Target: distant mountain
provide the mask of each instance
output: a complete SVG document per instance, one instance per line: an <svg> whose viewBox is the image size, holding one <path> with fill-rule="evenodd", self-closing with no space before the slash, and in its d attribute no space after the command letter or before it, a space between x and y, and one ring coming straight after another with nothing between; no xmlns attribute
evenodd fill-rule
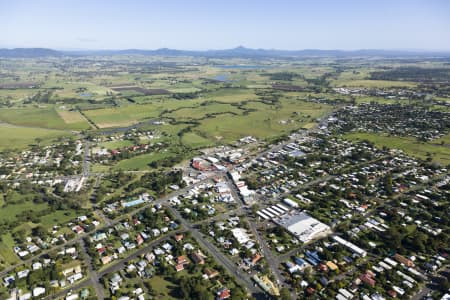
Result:
<svg viewBox="0 0 450 300"><path fill-rule="evenodd" d="M232 49L199 51L183 50L164 48L153 50L132 49L118 50L91 50L69 51L60 51L43 48L27 48L5 49L0 49L0 57L34 57L65 56L81 56L96 55L100 56L123 55L163 56L186 56L227 58L236 57L250 58L279 57L372 57L376 56L381 57L419 57L450 57L450 52L412 51L390 50L378 50L374 49L349 51L339 50L320 50L316 49L294 50L260 49L253 49L240 46Z"/></svg>
<svg viewBox="0 0 450 300"><path fill-rule="evenodd" d="M0 48L0 57L4 57L25 58L46 57L51 57L60 56L64 55L64 54L58 51L50 49L44 48L23 48L5 49Z"/></svg>
<svg viewBox="0 0 450 300"><path fill-rule="evenodd" d="M374 49L350 51L338 50L320 50L316 49L294 50L260 49L254 49L241 46L232 49L199 51L187 50L181 50L164 48L153 50L130 49L122 50L99 50L87 51L65 52L66 54L77 55L140 55L155 56L159 55L164 56L186 56L209 57L221 57L225 58L236 57L252 58L273 57L358 57L379 56L383 57L418 56L439 56L450 57L450 52L405 51L395 50L378 50Z"/></svg>

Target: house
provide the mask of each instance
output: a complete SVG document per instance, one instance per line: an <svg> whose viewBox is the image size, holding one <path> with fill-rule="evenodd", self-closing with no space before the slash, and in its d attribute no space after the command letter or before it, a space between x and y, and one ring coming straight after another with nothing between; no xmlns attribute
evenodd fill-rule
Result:
<svg viewBox="0 0 450 300"><path fill-rule="evenodd" d="M184 264L177 264L175 267L176 271L179 272L183 270L184 270Z"/></svg>
<svg viewBox="0 0 450 300"><path fill-rule="evenodd" d="M259 253L257 253L251 258L253 259L251 261L252 265L256 265L258 262L262 257Z"/></svg>
<svg viewBox="0 0 450 300"><path fill-rule="evenodd" d="M92 237L91 239L96 242L103 240L107 238L106 233L102 232L96 232Z"/></svg>
<svg viewBox="0 0 450 300"><path fill-rule="evenodd" d="M196 264L203 265L205 262L203 256L199 253L195 252L193 253L192 253L190 257L191 257L191 258L194 262Z"/></svg>
<svg viewBox="0 0 450 300"><path fill-rule="evenodd" d="M137 245L141 245L144 241L143 237L139 234L138 234L136 238L136 241Z"/></svg>
<svg viewBox="0 0 450 300"><path fill-rule="evenodd" d="M224 287L220 289L216 292L216 300L221 300L230 298L231 294L229 289L225 287Z"/></svg>
<svg viewBox="0 0 450 300"><path fill-rule="evenodd" d="M398 262L408 267L414 267L414 265L413 261L412 261L397 253L394 255L394 259Z"/></svg>
<svg viewBox="0 0 450 300"><path fill-rule="evenodd" d="M103 256L101 259L103 265L105 265L111 262L112 260L111 256Z"/></svg>
<svg viewBox="0 0 450 300"><path fill-rule="evenodd" d="M183 240L184 236L183 234L176 234L175 237L175 241L178 242L182 240Z"/></svg>
<svg viewBox="0 0 450 300"><path fill-rule="evenodd" d="M219 275L219 272L215 270L209 268L205 268L204 273L207 277L209 279L211 279Z"/></svg>
<svg viewBox="0 0 450 300"><path fill-rule="evenodd" d="M19 279L24 278L26 278L28 275L30 271L29 269L27 269L17 272L17 275Z"/></svg>
<svg viewBox="0 0 450 300"><path fill-rule="evenodd" d="M338 270L338 266L331 261L327 261L326 265L331 271L335 271Z"/></svg>
<svg viewBox="0 0 450 300"><path fill-rule="evenodd" d="M376 282L371 275L366 272L366 273L359 276L359 279L363 282L372 287L374 287L376 284Z"/></svg>
<svg viewBox="0 0 450 300"><path fill-rule="evenodd" d="M315 289L312 287L308 287L306 290L307 294L309 295L313 295L315 293Z"/></svg>
<svg viewBox="0 0 450 300"><path fill-rule="evenodd" d="M152 253L150 252L145 255L145 259L149 262L153 262L155 259L155 255Z"/></svg>
<svg viewBox="0 0 450 300"><path fill-rule="evenodd" d="M46 289L43 287L37 287L33 289L33 297L37 297L45 293Z"/></svg>
<svg viewBox="0 0 450 300"><path fill-rule="evenodd" d="M80 273L81 271L81 266L82 265L78 264L67 268L62 271L62 273L66 278L69 274L76 273Z"/></svg>
<svg viewBox="0 0 450 300"><path fill-rule="evenodd" d="M38 262L36 262L32 264L32 269L34 270L38 270L42 268L42 263Z"/></svg>
<svg viewBox="0 0 450 300"><path fill-rule="evenodd" d="M76 234L80 234L84 233L84 228L78 225L74 226L72 229Z"/></svg>
<svg viewBox="0 0 450 300"><path fill-rule="evenodd" d="M68 281L72 284L76 281L82 278L83 277L82 273L76 273L72 275L67 278Z"/></svg>
<svg viewBox="0 0 450 300"><path fill-rule="evenodd" d="M390 290L386 293L390 294L388 295L392 297L392 298L396 298L397 296L397 292L394 291L394 290Z"/></svg>
<svg viewBox="0 0 450 300"><path fill-rule="evenodd" d="M187 259L184 255L182 255L178 257L177 260L177 264L187 264L189 263Z"/></svg>

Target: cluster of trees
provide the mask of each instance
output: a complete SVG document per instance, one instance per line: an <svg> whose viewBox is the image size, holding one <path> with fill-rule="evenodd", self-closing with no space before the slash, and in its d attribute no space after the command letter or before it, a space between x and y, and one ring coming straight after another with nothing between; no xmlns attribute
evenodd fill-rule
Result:
<svg viewBox="0 0 450 300"><path fill-rule="evenodd" d="M192 99L196 99L199 95L199 93L197 92L190 92L186 93L179 93L173 94L172 98L179 100Z"/></svg>
<svg viewBox="0 0 450 300"><path fill-rule="evenodd" d="M275 81L291 81L296 78L303 78L304 80L304 76L303 75L291 72L276 72L278 73L262 74L264 76L269 76L269 79Z"/></svg>
<svg viewBox="0 0 450 300"><path fill-rule="evenodd" d="M432 83L441 82L448 83L450 76L450 68L433 68L411 67L400 67L396 68L393 68L389 70L377 71L370 73L370 79L375 80L405 81L429 82Z"/></svg>
<svg viewBox="0 0 450 300"><path fill-rule="evenodd" d="M171 170L173 171L166 172L162 171L158 171L147 173L142 176L139 181L135 181L131 183L127 186L127 190L134 190L140 187L155 191L158 194L162 194L166 191L167 187L175 184L184 187L186 183L182 179L182 170Z"/></svg>
<svg viewBox="0 0 450 300"><path fill-rule="evenodd" d="M39 91L39 92L35 94L35 95L24 101L24 104L27 104L35 102L38 103L43 103L47 104L52 103L56 103L55 99L52 99L52 91Z"/></svg>

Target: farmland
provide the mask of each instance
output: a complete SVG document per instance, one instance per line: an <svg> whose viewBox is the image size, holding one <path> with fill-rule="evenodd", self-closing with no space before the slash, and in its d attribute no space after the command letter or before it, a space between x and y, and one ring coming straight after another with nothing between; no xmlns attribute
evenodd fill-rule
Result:
<svg viewBox="0 0 450 300"><path fill-rule="evenodd" d="M20 149L28 147L29 145L37 142L37 140L41 140L43 144L48 144L53 140L59 137L65 136L67 133L63 131L57 130L52 130L41 128L36 128L22 127L14 126L6 124L0 124L0 138L2 142L0 145L0 150L13 149Z"/></svg>
<svg viewBox="0 0 450 300"><path fill-rule="evenodd" d="M244 266L241 279L257 270L273 278L290 276L279 268L284 266L285 255L296 248L290 235L254 217L246 219L251 210L240 210L241 201L265 205L286 197L297 205L305 194L312 199L301 204L315 218L330 225L334 218L339 227L350 214L351 205L374 208L380 203L334 204L334 198L354 201L378 195L388 197L394 185L402 188L415 180L413 173L404 178L393 175L391 187L385 170L400 171L413 168L426 178L434 170L443 175L450 162L448 89L436 85L446 74L437 61L421 62L407 60L311 58L296 60L291 59L170 57L124 56L97 57L7 60L0 74L4 80L0 89L0 226L4 233L0 235L0 273L21 270L16 266L37 255L30 252L34 243L41 251L76 240L75 248L85 248L94 259L88 263L106 283L104 292L110 295L108 270L126 265L127 273L118 271L127 282L122 291L131 292L131 285L145 282L144 289L155 291L160 299L174 299L187 284L177 276L185 249L180 247L190 233L203 242L207 254L207 262L217 253L231 260L231 264L213 267L221 273L235 274ZM134 236L134 230L148 231L149 235L174 245L177 264L139 270L150 273L144 282L136 278L136 272L127 270L143 263L129 256L142 252L147 242L142 234ZM249 235L263 240L254 254L236 243L224 247L219 236L232 240L235 232L210 234L227 218L226 226L248 228ZM196 277L206 277L206 269L191 263L184 271ZM95 248L91 237L107 233L106 247ZM208 278L215 290L224 284L236 293L236 285ZM407 224L408 235L416 234L420 226ZM167 230L180 232L175 241L162 232ZM240 197L235 199L230 185L233 181ZM265 246L265 227L273 235ZM225 176L226 172L243 176L239 180ZM372 235L377 247L384 248L384 243ZM311 283L322 271L313 269ZM118 264L109 262L117 251ZM324 251L331 261L331 250L326 246ZM416 74L405 74L405 68L411 68ZM246 266L255 257L256 267ZM433 75L430 81L423 79L428 73ZM301 293L297 284L292 293ZM185 253L192 262L193 252ZM359 222L355 214L350 223ZM240 283L258 289L249 282ZM211 238L201 235L203 229ZM73 257L75 265L81 261Z"/></svg>

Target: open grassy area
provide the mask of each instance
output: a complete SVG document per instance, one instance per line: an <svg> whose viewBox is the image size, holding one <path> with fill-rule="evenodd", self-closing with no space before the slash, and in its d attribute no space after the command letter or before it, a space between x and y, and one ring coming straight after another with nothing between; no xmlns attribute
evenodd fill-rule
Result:
<svg viewBox="0 0 450 300"><path fill-rule="evenodd" d="M55 211L47 215L43 216L40 218L40 222L42 225L48 229L50 229L56 224L61 224L66 223L72 219L76 218L76 212L72 210L64 211L58 210L60 211Z"/></svg>
<svg viewBox="0 0 450 300"><path fill-rule="evenodd" d="M24 201L23 203L11 204L1 207L0 212L0 219L2 220L15 222L18 219L16 215L26 210L37 212L41 211L49 207L47 203L41 203L37 204L32 202L33 201Z"/></svg>
<svg viewBox="0 0 450 300"><path fill-rule="evenodd" d="M69 123L65 122L54 108L8 108L4 109L0 109L0 121L6 123L19 126L43 128L54 129L66 129L80 130L85 129L89 127L86 122L77 122Z"/></svg>
<svg viewBox="0 0 450 300"><path fill-rule="evenodd" d="M195 119L200 119L205 117L209 114L234 113L232 114L242 114L243 111L234 106L229 105L231 104L218 103L212 102L205 105L190 108L190 107L181 108L168 114L164 114L165 117L170 117L174 118L178 121L188 120Z"/></svg>
<svg viewBox="0 0 450 300"><path fill-rule="evenodd" d="M98 126L101 128L113 127L128 126L136 123L143 119L148 118L156 118L160 112L157 110L155 105L151 104L144 105L132 105L115 108L110 108L91 110L87 110L83 113L90 119Z"/></svg>
<svg viewBox="0 0 450 300"><path fill-rule="evenodd" d="M86 119L81 115L79 111L78 111L57 110L58 115L62 118L64 122L72 127L78 127L81 129L88 129L91 127L90 126Z"/></svg>
<svg viewBox="0 0 450 300"><path fill-rule="evenodd" d="M280 100L280 106L273 106L257 102L250 102L244 107L256 109L247 115L234 116L230 114L222 115L212 118L202 120L200 125L196 129L205 136L213 140L218 141L232 142L244 136L251 135L261 139L272 137L288 133L294 130L302 128L304 124L310 123L316 118L331 110L331 107L327 105L311 103L297 100Z"/></svg>
<svg viewBox="0 0 450 300"><path fill-rule="evenodd" d="M212 140L204 138L197 133L193 132L188 132L182 136L181 142L185 145L195 149L200 148L208 147L214 145L214 143Z"/></svg>
<svg viewBox="0 0 450 300"><path fill-rule="evenodd" d="M443 143L447 145L450 145L450 134L446 134L448 135L445 135L441 138L437 139L433 141L434 143L439 144Z"/></svg>
<svg viewBox="0 0 450 300"><path fill-rule="evenodd" d="M167 157L171 157L172 153L168 151L167 152L155 153L144 154L136 156L132 158L123 160L117 163L113 168L115 170L140 170L149 169L149 168L148 164L154 161L160 160Z"/></svg>
<svg viewBox="0 0 450 300"><path fill-rule="evenodd" d="M376 146L381 147L385 146L392 149L396 148L402 150L408 154L422 159L426 159L428 154L430 154L433 160L444 165L450 164L450 148L443 146L437 145L432 142L428 143L419 142L414 139L415 138L405 137L387 136L382 134L368 133L352 133L348 134L345 134L344 137L351 140L367 140L374 143Z"/></svg>
<svg viewBox="0 0 450 300"><path fill-rule="evenodd" d="M134 145L133 144L133 142L129 140L119 140L117 141L113 141L103 142L98 145L100 147L112 150L130 146Z"/></svg>
<svg viewBox="0 0 450 300"><path fill-rule="evenodd" d="M67 132L56 130L52 130L40 128L31 128L11 126L11 125L0 124L0 150L11 149L22 149L27 147L31 144L36 143L36 139L38 138L42 140L41 144L48 144L52 140L57 138L68 134Z"/></svg>
<svg viewBox="0 0 450 300"><path fill-rule="evenodd" d="M17 263L20 261L17 255L13 252L13 248L15 244L15 243L10 233L5 233L0 236L1 237L0 250L0 259L4 262L0 264L1 265L8 265Z"/></svg>
<svg viewBox="0 0 450 300"><path fill-rule="evenodd" d="M164 279L163 277L159 276L155 276L150 279L149 280L150 286L151 284L153 290L157 291L157 294L156 299L166 300L173 299L177 299L170 295L171 290L178 287L172 283Z"/></svg>

